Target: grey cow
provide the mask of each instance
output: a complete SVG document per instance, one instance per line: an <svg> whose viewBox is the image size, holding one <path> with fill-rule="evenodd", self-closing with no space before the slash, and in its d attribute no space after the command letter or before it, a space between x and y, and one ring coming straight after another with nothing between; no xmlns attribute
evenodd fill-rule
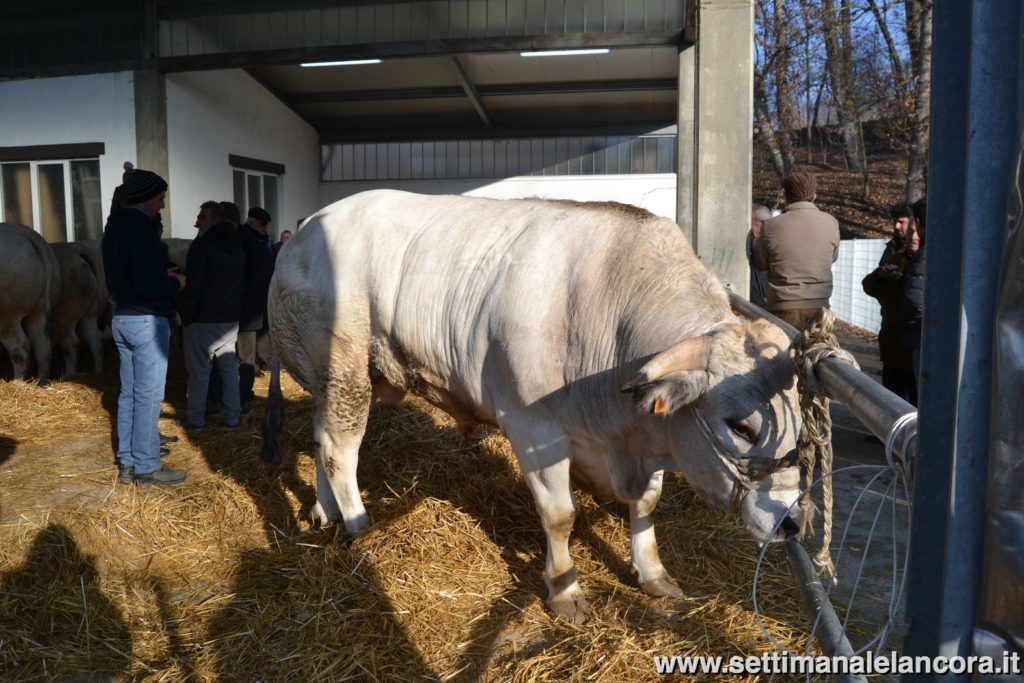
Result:
<svg viewBox="0 0 1024 683"><path fill-rule="evenodd" d="M0 222L0 343L6 351L12 365L14 379L24 378L28 370L30 357L35 359L40 384L45 384L49 378L52 345L48 331L50 316L60 294L60 268L52 249L40 235L26 226Z"/></svg>

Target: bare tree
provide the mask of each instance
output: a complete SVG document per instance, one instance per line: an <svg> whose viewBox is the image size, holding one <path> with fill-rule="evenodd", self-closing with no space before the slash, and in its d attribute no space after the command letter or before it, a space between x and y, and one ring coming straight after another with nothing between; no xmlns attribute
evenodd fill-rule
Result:
<svg viewBox="0 0 1024 683"><path fill-rule="evenodd" d="M889 27L887 17L883 9L879 7L877 0L867 0L868 7L876 20L876 24L884 40L890 64L892 80L901 102L906 102L907 79L904 70L903 62Z"/></svg>
<svg viewBox="0 0 1024 683"><path fill-rule="evenodd" d="M932 0L904 0L905 20L905 30L909 47L913 89L912 106L913 111L907 171L906 200L911 203L925 196L930 122L929 115L931 87Z"/></svg>
<svg viewBox="0 0 1024 683"><path fill-rule="evenodd" d="M780 151L784 164L783 178L789 174L794 164L792 145L793 139L793 132L796 127L797 113L793 95L791 67L793 47L793 34L785 0L773 0L773 24L774 36L777 52L773 65L773 72L775 88L775 107L778 126Z"/></svg>
<svg viewBox="0 0 1024 683"><path fill-rule="evenodd" d="M797 126L797 112L791 84L791 66L793 49L792 32L785 0L758 0L756 7L757 36L760 58L755 66L754 85L754 104L758 141L767 149L775 172L781 177L787 176L794 166L793 147L793 132Z"/></svg>
<svg viewBox="0 0 1024 683"><path fill-rule="evenodd" d="M852 18L851 0L841 0L838 9L834 0L821 0L821 13L826 55L826 63L834 105L842 133L844 155L849 169L860 172L865 170L866 162L858 126L858 111L854 90L853 63Z"/></svg>

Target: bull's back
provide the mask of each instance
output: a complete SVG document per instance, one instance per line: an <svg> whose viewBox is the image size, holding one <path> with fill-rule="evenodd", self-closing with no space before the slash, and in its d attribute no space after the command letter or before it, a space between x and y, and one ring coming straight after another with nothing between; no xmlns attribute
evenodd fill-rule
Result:
<svg viewBox="0 0 1024 683"><path fill-rule="evenodd" d="M567 345L571 343L566 321L583 317L594 321L597 336L615 328L613 304L605 305L604 289L614 283L614 268L632 260L639 225L661 220L633 207L524 200L495 200L455 196L424 196L387 190L366 192L338 202L316 213L280 252L271 295L271 318L286 318L293 338L274 342L308 348L310 338L300 331L314 319L332 331L334 341L369 337L402 371L422 375L468 404L479 407L490 402L484 386L487 382L516 387L521 402L530 403L559 388L566 380ZM284 349L284 356L308 353L288 364L314 366L327 351L322 340L315 355L299 349ZM586 292L588 311L570 310L578 292ZM683 248L677 230L669 224L667 238L672 249ZM612 362L611 344L604 345L602 362Z"/></svg>

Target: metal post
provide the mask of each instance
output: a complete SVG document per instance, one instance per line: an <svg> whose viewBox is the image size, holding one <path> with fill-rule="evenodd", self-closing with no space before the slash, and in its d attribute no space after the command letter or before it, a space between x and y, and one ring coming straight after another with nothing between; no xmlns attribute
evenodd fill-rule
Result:
<svg viewBox="0 0 1024 683"><path fill-rule="evenodd" d="M695 108L694 98L696 94L694 69L696 48L691 44L681 47L678 55L679 65L677 99L677 181L676 222L692 246L696 248L694 241L694 222L696 171L694 160L695 148L695 130L694 126Z"/></svg>
<svg viewBox="0 0 1024 683"><path fill-rule="evenodd" d="M962 0L936 0L934 10L933 86L943 86L933 93L932 170L929 185L930 208L926 243L928 263L923 344L921 421L923 464L915 490L914 519L928 524L912 524L908 654L954 656L971 654L971 635L978 603L984 521L991 386L994 310L1006 220L1007 195L1011 176L1016 126L1021 7L1018 0L989 0L967 3ZM959 297L939 301L950 280L959 280ZM953 92L951 82L967 76L967 88ZM968 681L967 674L942 676L942 681ZM931 434L948 435L952 424L953 440L938 440ZM914 680L940 680L933 675ZM962 36L970 42L965 51Z"/></svg>
<svg viewBox="0 0 1024 683"><path fill-rule="evenodd" d="M929 220L927 240L928 276L926 280L926 321L923 337L919 402L920 452L927 454L916 465L913 502L920 519L930 519L930 523L913 525L910 535L910 557L907 614L910 630L903 646L907 656L928 656L937 653L941 620L946 528L944 520L949 504L952 457L951 447L956 431L955 414L959 358L961 245L964 216L964 177L966 173L969 63L968 54L971 4L962 0L936 0L933 6L932 103L930 114ZM935 518L941 514L944 522L938 523Z"/></svg>
<svg viewBox="0 0 1024 683"><path fill-rule="evenodd" d="M854 653L835 611L806 551L795 535L789 535L786 540L787 557L791 572L803 597L811 622L817 624L817 640L826 656L852 658ZM833 679L838 683L866 683L866 677L861 675L837 675Z"/></svg>

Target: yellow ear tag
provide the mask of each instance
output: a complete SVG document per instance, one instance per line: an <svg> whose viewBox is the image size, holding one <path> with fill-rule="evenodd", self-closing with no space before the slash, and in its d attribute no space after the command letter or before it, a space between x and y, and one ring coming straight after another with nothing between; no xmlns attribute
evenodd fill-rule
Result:
<svg viewBox="0 0 1024 683"><path fill-rule="evenodd" d="M656 397L654 401L652 413L657 414L661 414L666 412L666 407L664 402L660 397Z"/></svg>

